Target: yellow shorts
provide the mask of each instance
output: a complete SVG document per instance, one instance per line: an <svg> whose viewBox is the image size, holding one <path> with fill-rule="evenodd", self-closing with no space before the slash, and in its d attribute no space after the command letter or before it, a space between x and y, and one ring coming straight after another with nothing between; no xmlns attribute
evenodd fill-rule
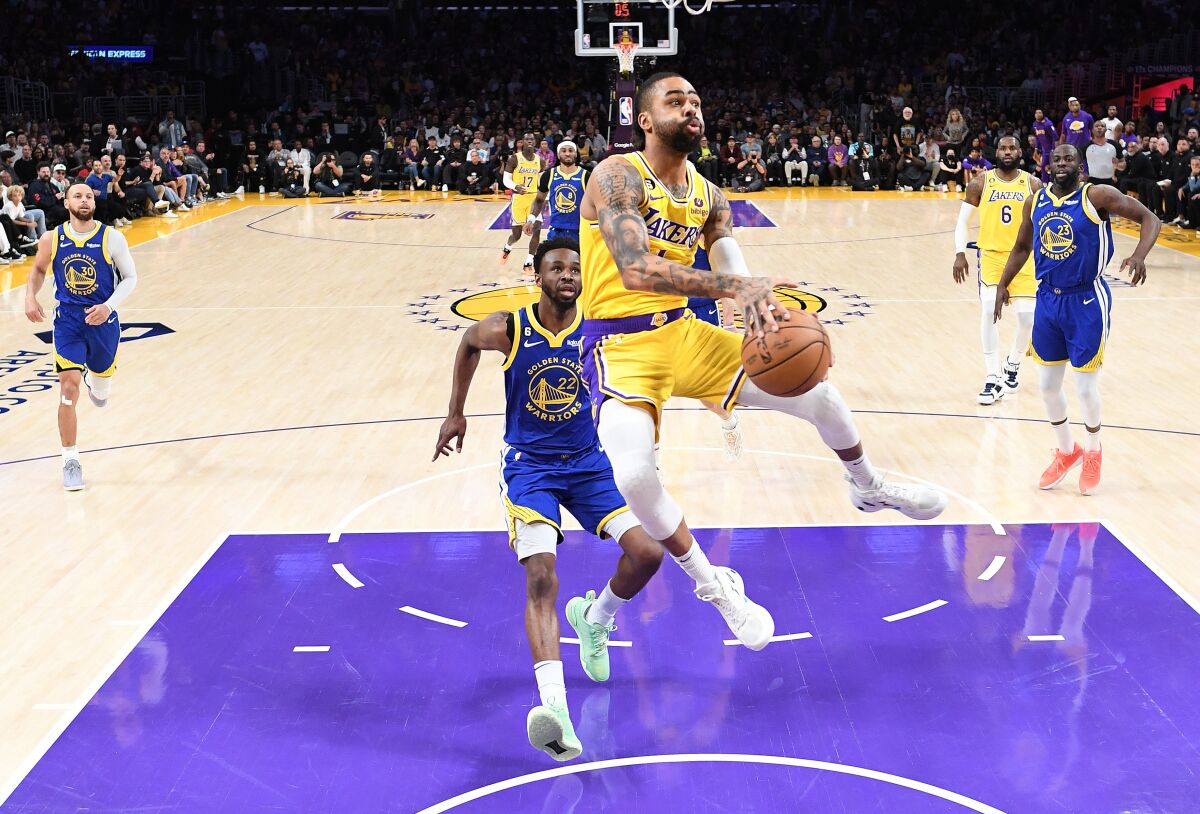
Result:
<svg viewBox="0 0 1200 814"><path fill-rule="evenodd" d="M511 197L510 212L510 218L513 226L524 225L530 213L533 201L537 194L531 194L521 195L515 194Z"/></svg>
<svg viewBox="0 0 1200 814"><path fill-rule="evenodd" d="M1007 251L981 251L979 272L981 284L989 288L996 287L1000 280L1009 255ZM1033 259L1032 252L1025 264L1017 274L1009 288L1010 297L1029 298L1036 298L1037 286L1037 281L1034 275Z"/></svg>
<svg viewBox="0 0 1200 814"><path fill-rule="evenodd" d="M597 421L602 402L611 398L628 404L644 406L652 412L657 426L660 421L663 405L671 395L720 403L724 409L732 409L746 379L741 360L742 335L724 330L697 318L689 311L685 316L661 327L639 332L592 336L585 333L581 356L592 402L593 418Z"/></svg>

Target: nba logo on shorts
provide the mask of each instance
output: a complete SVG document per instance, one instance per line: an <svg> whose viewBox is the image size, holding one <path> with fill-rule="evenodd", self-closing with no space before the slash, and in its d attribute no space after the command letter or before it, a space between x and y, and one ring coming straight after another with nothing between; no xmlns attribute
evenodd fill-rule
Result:
<svg viewBox="0 0 1200 814"><path fill-rule="evenodd" d="M633 121L632 106L632 97L622 96L619 102L619 124L625 126L632 125Z"/></svg>

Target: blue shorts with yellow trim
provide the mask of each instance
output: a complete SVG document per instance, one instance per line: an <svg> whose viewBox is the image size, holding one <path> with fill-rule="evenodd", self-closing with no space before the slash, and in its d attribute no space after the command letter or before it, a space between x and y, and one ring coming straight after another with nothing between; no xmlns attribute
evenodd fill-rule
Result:
<svg viewBox="0 0 1200 814"><path fill-rule="evenodd" d="M647 315L626 320L631 323L645 320L645 329L635 325L626 332L605 334L596 329L606 321L584 321L584 337L581 353L585 380L592 403L593 419L598 422L602 404L610 398L634 405L642 405L651 411L657 427L664 403L671 395L717 403L727 410L732 409L746 379L741 360L742 334L728 331L695 317L690 311L679 309L684 314L656 327L664 314Z"/></svg>
<svg viewBox="0 0 1200 814"><path fill-rule="evenodd" d="M1094 284L1081 286L1058 293L1043 283L1038 290L1032 337L1032 350L1035 361L1044 364L1065 364L1068 360L1073 368L1083 371L1094 371L1101 367L1109 331L1111 308L1111 292L1103 278L1097 278Z"/></svg>
<svg viewBox="0 0 1200 814"><path fill-rule="evenodd" d="M690 298L687 304L687 308L691 309L697 319L704 321L717 327L721 327L721 319L719 306L717 299L705 298Z"/></svg>
<svg viewBox="0 0 1200 814"><path fill-rule="evenodd" d="M121 327L116 313L111 314L105 322L99 325L88 325L85 321L87 306L61 303L56 307L53 328L56 367L57 371L86 369L98 376L111 376L115 372L118 347L121 333Z"/></svg>
<svg viewBox="0 0 1200 814"><path fill-rule="evenodd" d="M566 455L537 455L511 448L505 448L501 470L501 489L507 514L510 545L515 541L517 519L526 523L547 522L557 530L560 543L562 539L560 507L567 509L584 528L599 536L604 526L614 517L629 510L615 483L611 463L598 445L585 452Z"/></svg>

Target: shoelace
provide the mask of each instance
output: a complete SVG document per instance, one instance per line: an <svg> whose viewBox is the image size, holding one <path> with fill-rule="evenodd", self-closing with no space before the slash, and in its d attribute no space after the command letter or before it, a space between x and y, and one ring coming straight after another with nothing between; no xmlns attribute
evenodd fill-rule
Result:
<svg viewBox="0 0 1200 814"><path fill-rule="evenodd" d="M1101 467L1101 460L1099 456L1089 456L1085 455L1083 462L1083 470L1086 475L1098 475Z"/></svg>
<svg viewBox="0 0 1200 814"><path fill-rule="evenodd" d="M591 656L597 657L605 651L610 633L618 629L615 624L606 627L589 623L592 624L593 637L591 643Z"/></svg>

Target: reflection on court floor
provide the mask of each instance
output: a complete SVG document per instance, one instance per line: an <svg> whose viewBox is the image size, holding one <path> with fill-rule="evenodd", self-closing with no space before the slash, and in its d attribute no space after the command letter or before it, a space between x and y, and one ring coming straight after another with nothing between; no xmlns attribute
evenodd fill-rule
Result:
<svg viewBox="0 0 1200 814"><path fill-rule="evenodd" d="M524 717L536 694L522 627L523 579L500 532L347 533L331 545L325 535L230 536L18 788L3 810L370 811L622 811L825 811L1181 812L1195 803L1200 714L1194 701L1200 654L1200 616L1099 524L1013 525L997 536L988 525L722 529L697 532L714 562L736 565L754 596L775 613L778 640L758 654L729 643L720 617L690 595L688 580L669 564L619 616L611 682L595 685L583 675L571 645L564 645L569 701L585 751L575 764L553 764L525 742ZM571 532L560 551L561 603L599 583L611 570L615 549L580 532Z"/></svg>

